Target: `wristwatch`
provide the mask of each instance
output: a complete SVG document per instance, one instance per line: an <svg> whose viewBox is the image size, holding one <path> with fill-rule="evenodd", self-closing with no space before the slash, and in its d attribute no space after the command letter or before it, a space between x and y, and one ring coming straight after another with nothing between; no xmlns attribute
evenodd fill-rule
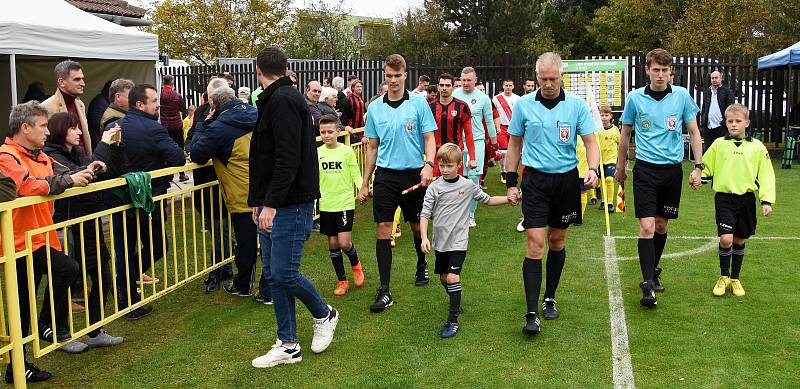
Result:
<svg viewBox="0 0 800 389"><path fill-rule="evenodd" d="M591 171L595 172L597 178L599 179L600 177L600 173L599 168L590 168Z"/></svg>
<svg viewBox="0 0 800 389"><path fill-rule="evenodd" d="M430 166L432 168L434 168L434 163L431 161L426 161L426 164Z"/></svg>
<svg viewBox="0 0 800 389"><path fill-rule="evenodd" d="M695 169L697 169L704 170L705 168L705 167L704 163L699 163L694 165Z"/></svg>

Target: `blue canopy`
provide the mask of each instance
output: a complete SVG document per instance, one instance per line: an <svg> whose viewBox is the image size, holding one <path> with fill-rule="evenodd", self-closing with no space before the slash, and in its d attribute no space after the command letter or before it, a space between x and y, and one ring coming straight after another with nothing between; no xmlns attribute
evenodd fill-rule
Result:
<svg viewBox="0 0 800 389"><path fill-rule="evenodd" d="M789 65L796 66L800 65L800 42L797 43L777 52L771 54L763 57L760 57L758 61L758 69L761 70L785 66Z"/></svg>

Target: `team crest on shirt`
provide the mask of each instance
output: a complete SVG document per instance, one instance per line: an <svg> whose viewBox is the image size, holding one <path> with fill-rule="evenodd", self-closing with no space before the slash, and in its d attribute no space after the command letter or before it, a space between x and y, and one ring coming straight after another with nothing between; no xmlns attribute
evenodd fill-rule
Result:
<svg viewBox="0 0 800 389"><path fill-rule="evenodd" d="M450 112L452 116L453 117L455 118L456 117L458 112L456 111L458 110L453 109L455 110L451 110Z"/></svg>
<svg viewBox="0 0 800 389"><path fill-rule="evenodd" d="M414 128L414 123L410 121L408 123L407 121L406 129L409 133L413 132Z"/></svg>
<svg viewBox="0 0 800 389"><path fill-rule="evenodd" d="M642 118L640 121L641 128L646 130L650 128L650 121L646 118Z"/></svg>
<svg viewBox="0 0 800 389"><path fill-rule="evenodd" d="M666 125L667 129L671 131L675 131L677 127L677 118L675 115L671 115L666 118Z"/></svg>
<svg viewBox="0 0 800 389"><path fill-rule="evenodd" d="M561 142L568 142L570 138L571 133L571 129L570 125L566 124L562 124L559 128L559 138Z"/></svg>
<svg viewBox="0 0 800 389"><path fill-rule="evenodd" d="M471 100L471 104L474 105L477 103L477 99L476 98L472 98Z"/></svg>

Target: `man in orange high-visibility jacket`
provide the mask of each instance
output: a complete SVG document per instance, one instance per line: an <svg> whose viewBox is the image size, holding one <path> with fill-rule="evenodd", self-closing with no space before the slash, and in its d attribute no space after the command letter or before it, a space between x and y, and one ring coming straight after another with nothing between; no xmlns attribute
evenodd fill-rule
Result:
<svg viewBox="0 0 800 389"><path fill-rule="evenodd" d="M71 172L64 166L55 162L41 150L49 133L47 126L47 110L34 101L12 107L9 122L11 134L0 148L0 172L15 181L17 197L58 194L73 186L85 186L94 178L93 169L105 169L103 162L93 162L82 170ZM61 252L61 245L54 230L46 234L36 234L31 237L35 279L48 274L48 258L50 262L56 325L55 331L52 327L49 293L45 293L44 303L39 318L39 338L52 342L55 335L60 342L70 337L67 325L67 289L78 278L79 270L77 262ZM18 208L12 211L15 251L25 250L26 232L52 224L53 202L49 201ZM17 260L17 278L23 337L28 335L31 320L29 300L26 261L24 257ZM42 381L51 378L50 373L40 370L31 363L26 363L26 378L28 382ZM10 363L6 373L6 382L13 382ZM66 346L74 347L84 345L74 342Z"/></svg>

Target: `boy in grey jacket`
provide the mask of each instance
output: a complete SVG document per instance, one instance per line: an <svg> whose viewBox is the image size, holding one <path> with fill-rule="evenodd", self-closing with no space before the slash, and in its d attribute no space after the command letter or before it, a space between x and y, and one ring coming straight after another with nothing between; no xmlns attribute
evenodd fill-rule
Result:
<svg viewBox="0 0 800 389"><path fill-rule="evenodd" d="M460 311L461 295L460 273L465 259L469 235L469 210L472 199L488 205L499 205L508 203L507 196L490 196L470 180L457 174L461 169L463 152L457 145L450 143L441 146L437 153L441 175L440 179L433 182L427 189L420 218L420 226L422 242L421 247L426 254L430 252L431 246L427 233L429 220L433 220L433 231L436 239L433 245L436 260L435 273L440 275L440 281L449 296L450 303L448 320L442 325L441 338L451 338L458 332L458 316Z"/></svg>

